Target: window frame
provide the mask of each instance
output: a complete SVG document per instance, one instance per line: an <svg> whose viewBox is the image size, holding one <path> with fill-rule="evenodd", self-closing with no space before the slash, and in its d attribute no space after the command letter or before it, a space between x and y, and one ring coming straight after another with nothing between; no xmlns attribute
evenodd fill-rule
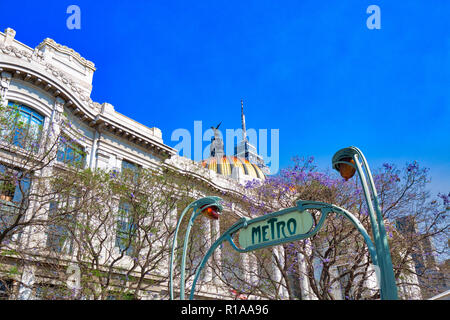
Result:
<svg viewBox="0 0 450 320"><path fill-rule="evenodd" d="M11 279L0 279L0 300L9 300L10 296L11 297L14 285L14 281Z"/></svg>
<svg viewBox="0 0 450 320"><path fill-rule="evenodd" d="M76 206L78 202L78 196L59 197L57 200L51 200L49 203L49 208L48 212L49 218L57 218L58 222L53 222L48 224L46 232L46 248L53 252L67 254L72 254L74 249L74 237L67 225L75 223L75 219L73 214L67 213L59 221L59 217L57 211L62 208L66 209L73 204Z"/></svg>
<svg viewBox="0 0 450 320"><path fill-rule="evenodd" d="M28 206L32 180L29 176L24 174L22 170L12 167L0 163L0 232L4 232L9 227L13 224L18 215L24 215L19 210L27 210ZM6 191L9 193L5 195L3 187L5 182L10 185L14 186L14 192L11 196L11 191ZM7 177L9 173L10 175L18 174L18 183L8 181ZM19 237L21 233L19 230ZM6 199L7 196L10 199Z"/></svg>
<svg viewBox="0 0 450 320"><path fill-rule="evenodd" d="M121 167L121 174L122 176L126 176L130 173L134 172L134 175L132 179L134 183L137 183L139 174L142 167L134 162L123 159L122 158Z"/></svg>
<svg viewBox="0 0 450 320"><path fill-rule="evenodd" d="M57 162L67 164L65 165L79 166L83 169L85 167L87 158L87 154L85 150L85 147L69 138L67 135L61 135L59 138L56 159ZM72 155L70 159L68 159L68 155ZM62 154L62 159L60 158Z"/></svg>
<svg viewBox="0 0 450 320"><path fill-rule="evenodd" d="M33 142L32 140L33 152L37 153L39 149L39 144L42 138L45 121L46 117L38 111L31 107L27 105L22 104L11 101L9 101L7 105L7 110L13 117L14 122L10 130L10 141L13 145L23 149L28 149L23 143L24 138L29 136L32 123L33 124L36 124L38 128L37 134ZM18 128L18 121L25 120L27 121L22 125L26 126L26 133L20 132L22 129Z"/></svg>
<svg viewBox="0 0 450 320"><path fill-rule="evenodd" d="M124 252L128 256L133 256L135 249L133 245L133 240L136 236L137 227L135 223L132 223L132 218L130 213L131 205L128 201L124 200L120 200L117 215L115 221L116 230L115 235L115 245L119 250L120 253ZM128 208L124 208L126 205Z"/></svg>

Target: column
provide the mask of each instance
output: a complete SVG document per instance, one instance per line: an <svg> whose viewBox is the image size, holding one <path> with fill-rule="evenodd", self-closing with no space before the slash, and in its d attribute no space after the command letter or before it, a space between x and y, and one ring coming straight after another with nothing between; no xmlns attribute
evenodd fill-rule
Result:
<svg viewBox="0 0 450 320"><path fill-rule="evenodd" d="M94 134L91 148L90 152L89 161L89 168L94 169L95 169L96 165L96 161L98 144L99 139L101 134L100 132L102 125L101 125L96 128L98 129L94 129ZM116 161L117 163L117 159L116 157Z"/></svg>
<svg viewBox="0 0 450 320"><path fill-rule="evenodd" d="M41 135L46 139L40 147L39 152L45 152L53 148L52 152L48 155L50 159L49 165L44 168L41 173L41 177L48 177L52 175L52 168L55 161L56 160L58 140L61 132L61 128L60 123L63 111L63 106L65 102L62 98L56 97L53 108L52 113L49 120L45 122L43 130L44 133L48 133ZM56 148L54 147L56 143Z"/></svg>
<svg viewBox="0 0 450 320"><path fill-rule="evenodd" d="M310 294L309 291L309 284L307 272L307 267L306 260L303 254L299 253L297 253L298 261L299 274L300 280L299 278L301 291L302 299L305 300L311 300Z"/></svg>
<svg viewBox="0 0 450 320"><path fill-rule="evenodd" d="M22 275L21 279L21 283L19 287L19 294L18 296L19 300L29 300L33 298L32 293L32 289L34 285L35 279L35 267L31 265L25 265Z"/></svg>
<svg viewBox="0 0 450 320"><path fill-rule="evenodd" d="M240 256L241 254L243 273L243 278L246 284L250 283L250 267L249 254L247 253L241 253Z"/></svg>
<svg viewBox="0 0 450 320"><path fill-rule="evenodd" d="M306 246L306 258L303 254L299 253L298 254L298 265L300 277L300 282L302 299L305 300L317 300L309 284L308 271L306 260L311 254L312 253L310 240L307 239Z"/></svg>
<svg viewBox="0 0 450 320"><path fill-rule="evenodd" d="M45 123L44 132L48 132L48 136L47 134L48 139L46 143L57 143L56 139L60 136L61 130L61 126L60 126L62 119L63 108L65 101L58 97L55 100L54 107L49 121Z"/></svg>
<svg viewBox="0 0 450 320"><path fill-rule="evenodd" d="M282 285L280 289L281 289L281 296L286 299L288 299L289 298L287 288L286 278L282 277ZM283 269L285 269L285 250L283 246L277 246L281 263Z"/></svg>
<svg viewBox="0 0 450 320"><path fill-rule="evenodd" d="M170 225L171 233L170 237L171 237L169 249L167 252L167 276L170 277L171 259L172 245L174 249L173 264L173 270L172 268L173 276L173 293L175 298L179 293L179 277L176 277L176 274L179 269L179 265L177 262L177 253L178 253L177 249L178 243L177 238L173 235L175 235L175 231L178 221L178 205L176 205L170 215ZM170 278L168 278L168 283L170 283Z"/></svg>
<svg viewBox="0 0 450 320"><path fill-rule="evenodd" d="M283 249L281 246L277 246L272 249L273 251L273 258L274 280L275 280L279 289L278 288L278 293L281 298L286 298L287 296L286 284L283 276L281 271L276 262L275 257L280 261L281 267L282 268L284 267L283 262L284 264L284 256Z"/></svg>
<svg viewBox="0 0 450 320"><path fill-rule="evenodd" d="M248 253L249 257L250 275L250 284L253 286L257 286L259 282L258 269L258 265L256 256L254 254Z"/></svg>
<svg viewBox="0 0 450 320"><path fill-rule="evenodd" d="M214 251L213 256L214 262L216 266L216 268L215 273L219 273L221 276L222 269L221 254L221 250L220 246ZM214 243L220 236L221 235L220 230L220 224L219 220L212 220L212 227L211 238ZM218 285L221 283L220 276L219 277L218 275L213 277L214 284Z"/></svg>
<svg viewBox="0 0 450 320"><path fill-rule="evenodd" d="M250 253L243 253L241 254L242 260L242 264L244 271L244 276L245 284L244 291L251 291L252 288L258 284L258 271L257 264L255 260L257 258Z"/></svg>
<svg viewBox="0 0 450 320"><path fill-rule="evenodd" d="M339 281L335 281L330 287L331 291L331 295L336 299L342 299L343 301L344 297L342 295L340 282ZM332 279L337 279L340 275L337 267L335 266L331 267L330 266L329 273Z"/></svg>

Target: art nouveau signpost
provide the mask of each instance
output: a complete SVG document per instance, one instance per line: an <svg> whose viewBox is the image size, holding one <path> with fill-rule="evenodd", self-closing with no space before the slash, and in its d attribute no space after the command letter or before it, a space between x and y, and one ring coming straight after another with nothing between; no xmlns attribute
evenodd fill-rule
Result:
<svg viewBox="0 0 450 320"><path fill-rule="evenodd" d="M199 267L196 272L190 295L190 299L194 298L195 287L200 274L206 263L212 254L223 242L228 241L234 250L243 253L294 241L305 239L313 236L319 231L326 219L329 213L333 212L341 215L349 219L362 235L368 247L373 263L377 265L377 257L375 248L366 230L355 216L346 210L330 204L312 201L298 201L297 206L252 219L242 218L233 225L217 239L208 251L202 260ZM202 203L208 202L208 207L222 208L219 203L221 199L217 197L196 200ZM172 253L170 276L171 299L173 299L173 250ZM307 210L320 210L320 215L315 226L311 213ZM198 216L202 210L193 211L192 218ZM181 285L182 290L180 294L181 299L184 299L184 285ZM184 265L182 262L182 280L184 283ZM239 246L233 241L237 234Z"/></svg>
<svg viewBox="0 0 450 320"><path fill-rule="evenodd" d="M196 272L189 299L193 299L196 285L200 273L211 255L222 242L228 241L233 249L242 253L290 242L305 239L313 236L320 230L329 213L333 212L341 215L349 219L352 223L361 233L369 249L373 263L377 265L377 258L375 248L367 232L360 222L349 212L334 205L320 202L310 201L298 201L297 206L252 219L243 218L227 230L211 247L202 260L199 267ZM318 222L314 225L310 209L320 210L320 214ZM233 238L239 231L239 246L236 245Z"/></svg>
<svg viewBox="0 0 450 320"><path fill-rule="evenodd" d="M203 258L196 272L190 294L190 300L194 297L195 287L200 274L212 254L223 242L228 241L233 249L242 253L304 239L314 236L320 230L329 214L334 213L347 218L360 233L363 237L375 268L378 281L380 287L381 299L397 300L397 290L393 273L387 239L383 232L384 224L378 207L376 216L372 210L373 206L369 201L377 198L376 192L368 166L358 148L350 147L339 151L333 159L333 164L337 170L341 164L341 174L347 178L351 178L357 169L360 175L371 213L371 222L376 246L375 246L365 228L355 216L346 210L332 204L314 201L296 201L296 206L252 219L242 218L233 225L216 240ZM193 202L183 211L176 229L172 249L170 273L170 296L173 300L173 259L176 239L180 222L184 215L190 208L194 208L186 233L181 266L180 298L184 300L184 273L186 249L190 228L195 218L202 213L209 218L218 219L222 210L221 199L217 197L206 197ZM364 159L363 163L369 173L371 183L370 187L374 190L373 196L369 196L368 188L357 156ZM314 220L310 210L317 210L320 214ZM356 166L355 170L347 166ZM234 242L237 237L238 245Z"/></svg>

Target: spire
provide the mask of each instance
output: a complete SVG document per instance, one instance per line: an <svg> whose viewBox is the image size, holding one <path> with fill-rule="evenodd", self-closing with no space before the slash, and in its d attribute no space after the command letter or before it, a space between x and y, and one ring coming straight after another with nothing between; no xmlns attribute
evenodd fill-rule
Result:
<svg viewBox="0 0 450 320"><path fill-rule="evenodd" d="M245 141L247 140L246 135L246 131L245 118L243 106L243 99L241 99L241 117L242 127L242 131L243 139L241 140Z"/></svg>

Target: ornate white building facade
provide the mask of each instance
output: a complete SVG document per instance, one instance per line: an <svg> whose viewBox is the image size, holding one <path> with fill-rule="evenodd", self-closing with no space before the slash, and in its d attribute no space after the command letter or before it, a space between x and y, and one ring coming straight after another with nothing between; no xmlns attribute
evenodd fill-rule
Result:
<svg viewBox="0 0 450 320"><path fill-rule="evenodd" d="M0 96L3 103L14 103L25 107L31 119L43 127L44 134L50 128L49 124L65 115L83 136L80 145L86 156L86 167L120 171L125 163L132 163L144 168L171 168L183 175L187 175L202 185L203 195L217 195L225 193L237 199L241 198L244 191L243 184L252 179L264 179L265 170L260 159L244 137L243 141L233 157L226 157L220 149L201 164L177 155L177 151L163 142L161 130L156 127L149 128L117 112L111 104L105 102L100 104L91 100L92 82L95 67L94 63L85 59L72 49L61 45L47 38L35 48L31 48L15 39L15 31L9 28L0 34ZM215 299L229 299L234 297L220 282L213 279L211 267L206 268L205 285L199 286L199 297ZM21 282L30 285L55 281L50 279L41 279L36 275L37 267L31 266L20 274ZM248 273L246 277L255 277L257 267L251 254L242 254L241 264ZM220 234L221 229L219 220L206 223L206 229L210 234L209 244ZM150 291L142 294L143 299L156 299L162 296L161 292L167 290L167 286L157 286ZM304 299L315 299L305 279L299 281ZM35 292L18 287L20 299L33 299ZM225 208L236 220L246 214L237 207ZM46 234L34 234L31 230L28 236L38 241L45 238ZM9 165L6 156L1 151L0 162L5 165ZM276 247L272 250L279 258L283 254L281 249ZM275 271L274 278L281 280L282 276L279 271ZM306 268L299 256L299 269ZM376 282L373 278L368 285L376 288ZM281 288L280 296L287 297ZM243 115L243 128L245 133L245 120ZM166 275L169 270L162 270ZM216 254L220 257L220 249ZM253 157L258 163L252 162Z"/></svg>
<svg viewBox="0 0 450 320"><path fill-rule="evenodd" d="M61 45L48 38L33 49L15 39L15 30L7 28L4 33L0 33L0 71L1 79L0 96L3 104L14 104L23 107L38 124L42 126L43 135L49 135L51 122L54 136L60 129L54 120L64 116L69 119L75 131L82 134L82 139L78 139L79 145L85 155L85 167L120 171L124 164L133 164L143 168L170 168L197 181L203 188L204 195L227 193L239 197L243 191L242 184L252 178L263 178L263 174L256 176L256 169L244 159L239 160L239 165L234 171L234 176L218 173L188 159L177 155L177 151L163 142L161 130L156 127L149 128L117 112L111 104L107 103L100 104L90 99L93 75L96 69L93 63L85 59L72 49ZM200 295L206 298L233 298L228 289L224 291L215 281L213 286L200 286ZM30 286L44 280L33 275L37 268L33 267L23 272L21 282L26 283ZM206 228L212 235L209 242L220 234L220 221L211 221ZM35 292L18 288L22 299L32 299ZM159 297L161 291L168 288L156 287L146 298ZM224 209L237 220L243 215L236 209ZM30 230L30 237L37 240L46 238L47 234L35 234ZM13 166L2 152L0 159L2 165ZM211 271L207 267L204 279L212 279ZM242 263L249 269L248 257L242 256ZM167 274L168 269L161 272ZM55 161L54 166L60 165Z"/></svg>

